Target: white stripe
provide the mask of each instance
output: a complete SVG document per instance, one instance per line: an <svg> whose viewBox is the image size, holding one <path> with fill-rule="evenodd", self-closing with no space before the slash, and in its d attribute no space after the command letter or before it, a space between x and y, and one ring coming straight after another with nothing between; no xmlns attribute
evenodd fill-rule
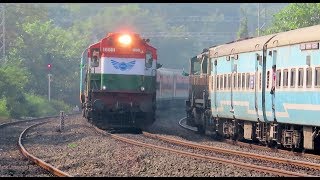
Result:
<svg viewBox="0 0 320 180"><path fill-rule="evenodd" d="M138 75L144 75L145 71L145 59L131 58L112 58L108 57L106 58L102 58L101 61L101 73L108 74L128 74L133 75L131 74Z"/></svg>
<svg viewBox="0 0 320 180"><path fill-rule="evenodd" d="M293 104L283 103L283 104L285 111L286 112L276 112L276 116L279 117L289 117L288 110L290 109L303 110L316 111L320 111L320 105L306 104ZM233 101L233 104L239 106L243 106L247 107L247 113L250 114L256 114L256 111L254 110L249 110L249 102L247 101ZM223 112L224 110L223 105L231 105L231 102L229 101L220 101L220 105L217 109L217 112ZM268 116L272 116L272 111L266 111L266 115ZM258 110L258 114L261 115L262 115L262 111L260 110ZM212 108L213 110L214 112L214 108Z"/></svg>

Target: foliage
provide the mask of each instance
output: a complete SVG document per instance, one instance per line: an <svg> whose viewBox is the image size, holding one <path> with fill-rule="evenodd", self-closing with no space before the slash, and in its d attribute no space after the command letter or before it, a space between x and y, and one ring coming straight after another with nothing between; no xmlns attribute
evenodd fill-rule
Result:
<svg viewBox="0 0 320 180"><path fill-rule="evenodd" d="M66 103L75 105L79 103L78 97L79 87L79 67L81 52L91 44L101 39L109 32L127 30L134 31L151 40L151 44L158 49L158 67L177 68L188 68L189 58L199 54L204 47L227 42L233 39L238 28L239 6L247 9L246 14L241 26L244 33L250 31L250 27L257 27L249 23L256 24L256 4L249 3L245 4L205 4L146 3L140 4L134 3L76 4L40 4L36 3L28 4L12 3L6 4L6 61L0 64L0 113L14 117L25 116L43 116L51 114L56 115L62 109L66 111L70 108ZM52 74L53 80L51 84L51 102L47 102L48 86L48 73ZM53 64L50 72L47 68L48 63ZM153 31L155 34L146 34ZM200 19L195 17L205 16ZM189 34L194 32L194 36ZM183 17L187 17L186 21Z"/></svg>
<svg viewBox="0 0 320 180"><path fill-rule="evenodd" d="M43 5L45 4L31 3L6 3L5 6L6 11L5 12L5 19L6 17L5 24L6 32L5 36L6 40L6 48L8 51L11 47L15 47L15 45L14 40L18 37L19 37L22 32L21 28L19 26L20 24L28 22L33 22L37 20L44 21L48 20L48 12L47 14L48 9Z"/></svg>
<svg viewBox="0 0 320 180"><path fill-rule="evenodd" d="M269 34L286 31L304 27L320 24L320 3L293 3L291 4L290 4L284 8L278 13L273 16L273 18L272 25L262 33L265 34Z"/></svg>
<svg viewBox="0 0 320 180"><path fill-rule="evenodd" d="M26 94L26 100L27 100L29 105L28 108L28 114L25 114L32 117L40 117L57 115L61 112L60 111L70 112L71 108L63 102L61 101L53 100L49 102L47 99L42 97L31 94Z"/></svg>
<svg viewBox="0 0 320 180"><path fill-rule="evenodd" d="M249 36L248 27L248 19L246 13L246 12L243 8L239 9L241 10L242 19L240 23L239 31L237 33L237 37L240 38L247 38Z"/></svg>
<svg viewBox="0 0 320 180"><path fill-rule="evenodd" d="M9 112L7 111L6 104L6 100L7 99L4 98L0 99L0 118L5 118L9 117Z"/></svg>

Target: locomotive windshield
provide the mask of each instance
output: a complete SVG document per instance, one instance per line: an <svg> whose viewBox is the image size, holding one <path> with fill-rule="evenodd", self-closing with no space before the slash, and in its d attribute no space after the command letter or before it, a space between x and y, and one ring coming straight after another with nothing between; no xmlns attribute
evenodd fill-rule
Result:
<svg viewBox="0 0 320 180"><path fill-rule="evenodd" d="M201 61L198 61L200 60L196 58L198 57L193 57L191 60L191 74L195 75L199 75L201 71Z"/></svg>

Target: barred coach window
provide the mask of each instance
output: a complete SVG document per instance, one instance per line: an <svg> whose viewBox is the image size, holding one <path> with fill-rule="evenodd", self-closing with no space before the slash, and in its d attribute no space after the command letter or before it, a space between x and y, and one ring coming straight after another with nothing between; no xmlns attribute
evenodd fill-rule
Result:
<svg viewBox="0 0 320 180"><path fill-rule="evenodd" d="M318 87L319 89L320 85L320 67L316 67L315 70L315 87Z"/></svg>
<svg viewBox="0 0 320 180"><path fill-rule="evenodd" d="M307 75L306 73L306 87L309 88L312 86L312 68L307 68L306 71Z"/></svg>
<svg viewBox="0 0 320 180"><path fill-rule="evenodd" d="M288 87L288 69L284 69L283 72L283 87L286 87L284 88Z"/></svg>
<svg viewBox="0 0 320 180"><path fill-rule="evenodd" d="M290 72L290 87L293 88L295 87L296 77L296 69L294 68L292 68Z"/></svg>
<svg viewBox="0 0 320 180"><path fill-rule="evenodd" d="M278 88L281 86L281 70L277 70L276 73L277 89Z"/></svg>
<svg viewBox="0 0 320 180"><path fill-rule="evenodd" d="M303 68L299 68L298 71L298 87L303 87L303 83L304 75L303 77L304 69Z"/></svg>

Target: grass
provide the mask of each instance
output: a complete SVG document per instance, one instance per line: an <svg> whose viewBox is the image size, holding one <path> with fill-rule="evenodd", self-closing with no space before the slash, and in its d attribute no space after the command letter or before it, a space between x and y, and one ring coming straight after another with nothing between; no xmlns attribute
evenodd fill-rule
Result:
<svg viewBox="0 0 320 180"><path fill-rule="evenodd" d="M9 122L9 119L5 117L1 117L0 115L0 124L4 123Z"/></svg>

